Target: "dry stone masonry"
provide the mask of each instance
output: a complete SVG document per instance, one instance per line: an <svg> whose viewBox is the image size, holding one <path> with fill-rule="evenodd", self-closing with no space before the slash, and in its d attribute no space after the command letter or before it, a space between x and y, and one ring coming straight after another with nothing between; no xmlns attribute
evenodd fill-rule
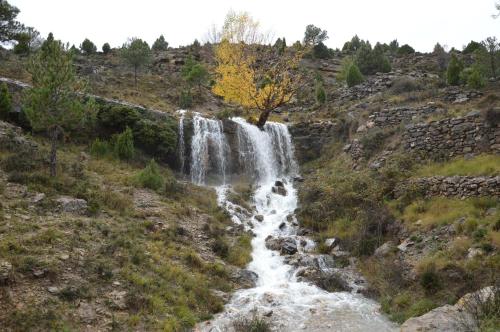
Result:
<svg viewBox="0 0 500 332"><path fill-rule="evenodd" d="M387 109L381 111L377 111L370 115L370 120L378 127L385 127L397 125L404 123L410 122L415 119L421 117L427 117L433 114L442 114L447 111L432 104L416 108L408 107L398 107Z"/></svg>
<svg viewBox="0 0 500 332"><path fill-rule="evenodd" d="M407 151L415 152L422 157L448 157L473 153L489 152L500 153L500 129L497 127L493 127L482 119L479 112L474 111L463 117L433 121L427 124L424 123L407 125L404 135L404 145Z"/></svg>
<svg viewBox="0 0 500 332"><path fill-rule="evenodd" d="M413 187L423 194L427 196L467 197L482 196L500 197L500 176L480 176L476 177L470 176L453 176L451 177L437 176L413 179L404 185L404 188Z"/></svg>

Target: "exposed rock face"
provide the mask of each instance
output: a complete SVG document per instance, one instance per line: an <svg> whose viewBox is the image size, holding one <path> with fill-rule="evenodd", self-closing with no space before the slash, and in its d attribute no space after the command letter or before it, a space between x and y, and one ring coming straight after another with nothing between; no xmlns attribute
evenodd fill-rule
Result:
<svg viewBox="0 0 500 332"><path fill-rule="evenodd" d="M85 200L81 199L74 198L72 197L63 196L57 199L56 198L57 205L58 203L59 208L62 212L78 214L83 215L87 213L87 203Z"/></svg>
<svg viewBox="0 0 500 332"><path fill-rule="evenodd" d="M409 319L401 326L401 332L424 332L429 331L452 332L470 331L461 325L461 314L454 306L446 305L445 306L439 307L429 312L422 316Z"/></svg>
<svg viewBox="0 0 500 332"><path fill-rule="evenodd" d="M481 176L477 177L469 176L454 176L450 177L436 176L431 177L412 179L398 188L397 192L403 193L408 187L415 188L420 192L427 196L453 196L462 197L485 196L500 197L500 176Z"/></svg>
<svg viewBox="0 0 500 332"><path fill-rule="evenodd" d="M0 146L5 147L11 150L28 149L35 148L38 146L33 142L28 140L23 136L21 128L13 125L4 121L0 121Z"/></svg>
<svg viewBox="0 0 500 332"><path fill-rule="evenodd" d="M480 304L494 299L495 293L493 287L487 287L476 292L467 294L460 299L455 305L445 305L437 308L421 316L412 318L406 321L401 327L401 332L424 332L428 331L453 332L466 332L479 330L477 322L472 314L478 310Z"/></svg>
<svg viewBox="0 0 500 332"><path fill-rule="evenodd" d="M314 159L320 156L323 147L334 140L342 140L347 137L348 129L340 124L329 121L322 122L300 122L289 126L289 130L292 137L295 149L295 156L300 164Z"/></svg>
<svg viewBox="0 0 500 332"><path fill-rule="evenodd" d="M378 127L386 127L395 125L399 125L401 123L410 122L418 117L426 117L430 115L440 113L444 113L445 109L441 109L433 105L427 105L425 106L416 108L410 107L397 107L374 112L369 117L371 121L373 121L374 125Z"/></svg>
<svg viewBox="0 0 500 332"><path fill-rule="evenodd" d="M404 135L404 145L407 151L416 152L423 157L434 157L464 155L470 153L490 152L500 153L500 128L496 127L492 127L481 118L479 112L472 112L464 117L448 119L430 122L429 124L417 124L407 126Z"/></svg>

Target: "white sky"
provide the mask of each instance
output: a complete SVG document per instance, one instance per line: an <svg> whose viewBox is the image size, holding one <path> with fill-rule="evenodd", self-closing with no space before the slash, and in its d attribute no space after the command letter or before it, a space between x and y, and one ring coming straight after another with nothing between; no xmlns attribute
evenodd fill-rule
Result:
<svg viewBox="0 0 500 332"><path fill-rule="evenodd" d="M87 36L100 48L104 42L109 42L112 47L120 46L130 37L135 36L147 40L150 44L162 33L171 46L190 44L196 38L202 41L209 26L214 23L221 24L229 9L248 11L266 30L271 29L276 37L285 36L288 44L301 39L306 25L313 24L327 30L331 38L325 43L332 48L340 47L355 34L373 43L377 41L388 42L396 37L401 44L408 43L420 52L431 51L436 42L460 49L472 39L479 41L489 36L497 36L500 40L500 19L492 19L495 0L290 0L142 0L8 0L11 4L17 6L21 11L18 19L25 24L34 27L45 36L52 31L56 38L78 46Z"/></svg>

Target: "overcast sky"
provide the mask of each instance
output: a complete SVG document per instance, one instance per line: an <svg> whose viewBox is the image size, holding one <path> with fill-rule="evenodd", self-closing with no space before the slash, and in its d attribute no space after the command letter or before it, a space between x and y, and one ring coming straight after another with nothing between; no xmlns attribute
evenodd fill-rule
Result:
<svg viewBox="0 0 500 332"><path fill-rule="evenodd" d="M272 30L275 37L285 36L288 43L301 39L306 25L313 24L327 30L330 37L326 44L333 48L340 47L355 34L374 43L378 41L387 42L396 38L401 44L408 43L421 52L431 51L436 42L461 49L469 40L481 40L493 35L500 39L500 19L492 19L495 0L288 0L143 0L137 1L125 0L7 0L21 10L19 20L26 25L33 26L45 36L52 31L56 38L78 46L84 38L89 38L100 47L106 41L113 47L120 46L129 37L135 36L147 40L150 44L162 33L171 46L190 44L196 38L202 41L209 25L222 23L226 13L231 9L238 11L247 11L256 19L260 21L265 30Z"/></svg>

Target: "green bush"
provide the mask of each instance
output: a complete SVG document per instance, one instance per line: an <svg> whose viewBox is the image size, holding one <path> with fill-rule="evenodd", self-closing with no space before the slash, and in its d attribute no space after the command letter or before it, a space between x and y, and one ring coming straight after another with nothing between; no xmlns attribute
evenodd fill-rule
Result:
<svg viewBox="0 0 500 332"><path fill-rule="evenodd" d="M316 98L316 102L321 105L325 103L326 101L326 93L324 88L322 84L317 84L315 94Z"/></svg>
<svg viewBox="0 0 500 332"><path fill-rule="evenodd" d="M349 68L347 75L346 80L348 87L352 87L361 83L365 80L357 65L353 63Z"/></svg>
<svg viewBox="0 0 500 332"><path fill-rule="evenodd" d="M181 92L179 99L179 106L180 108L185 109L190 108L193 104L193 98L191 93L189 90L185 90Z"/></svg>
<svg viewBox="0 0 500 332"><path fill-rule="evenodd" d="M142 187L147 188L158 191L162 189L165 185L165 180L161 174L160 168L153 158L147 165L137 176L136 179L137 184Z"/></svg>
<svg viewBox="0 0 500 332"><path fill-rule="evenodd" d="M233 327L236 332L270 332L271 328L269 324L262 318L254 315L251 319L245 318L241 318L233 322Z"/></svg>
<svg viewBox="0 0 500 332"><path fill-rule="evenodd" d="M324 43L321 42L319 43L313 47L313 55L315 58L322 59L328 59L332 57L333 53L333 51L327 47Z"/></svg>
<svg viewBox="0 0 500 332"><path fill-rule="evenodd" d="M421 90L422 87L420 83L416 80L412 78L408 77L400 77L395 79L392 85L391 90L393 93L398 94L407 93L419 90Z"/></svg>
<svg viewBox="0 0 500 332"><path fill-rule="evenodd" d="M97 50L97 48L93 42L86 38L82 43L80 46L80 49L87 55L95 53Z"/></svg>
<svg viewBox="0 0 500 332"><path fill-rule="evenodd" d="M11 112L12 108L12 102L10 94L7 86L5 82L1 84L0 85L0 119L7 119L10 112Z"/></svg>
<svg viewBox="0 0 500 332"><path fill-rule="evenodd" d="M467 86L473 89L479 89L485 86L486 81L482 73L477 66L475 66L464 69L461 74L461 81L466 82Z"/></svg>
<svg viewBox="0 0 500 332"><path fill-rule="evenodd" d="M112 140L113 144L114 155L120 159L130 159L134 156L135 152L134 145L134 139L132 131L128 126L123 133L119 134L113 136Z"/></svg>
<svg viewBox="0 0 500 332"><path fill-rule="evenodd" d="M471 40L463 50L463 54L471 54L475 52L476 50L484 48L484 47L481 43Z"/></svg>
<svg viewBox="0 0 500 332"><path fill-rule="evenodd" d="M177 144L177 123L172 120L162 121L162 122L143 119L136 123L133 131L135 140L138 146L148 153L149 153L159 158L163 158L167 155L174 152Z"/></svg>
<svg viewBox="0 0 500 332"><path fill-rule="evenodd" d="M102 50L104 54L108 54L111 50L110 44L109 43L105 43L104 45L103 43Z"/></svg>
<svg viewBox="0 0 500 332"><path fill-rule="evenodd" d="M447 80L448 84L453 85L459 85L460 83L460 75L463 69L463 65L461 61L457 58L456 54L452 53L450 61L448 65L447 72Z"/></svg>
<svg viewBox="0 0 500 332"><path fill-rule="evenodd" d="M435 291L441 288L441 284L439 276L434 265L430 264L432 265L427 266L420 276L420 284L425 291L430 293L431 292Z"/></svg>
<svg viewBox="0 0 500 332"><path fill-rule="evenodd" d="M415 51L410 45L406 44L405 44L400 47L399 46L398 52L397 50L398 55L407 55L415 53Z"/></svg>
<svg viewBox="0 0 500 332"><path fill-rule="evenodd" d="M355 62L359 69L363 75L370 75L374 74L378 72L383 72L385 73L391 71L391 65L388 58L384 53L383 47L381 44L377 44L372 50L370 43L365 43L357 52Z"/></svg>
<svg viewBox="0 0 500 332"><path fill-rule="evenodd" d="M109 143L98 138L92 142L90 149L90 154L95 157L102 157L109 153L110 151Z"/></svg>
<svg viewBox="0 0 500 332"><path fill-rule="evenodd" d="M123 132L127 127L134 128L135 124L139 121L141 117L139 112L135 109L130 107L124 106L114 106L104 105L99 108L97 117L97 121L100 128L107 134L112 134L116 133Z"/></svg>

